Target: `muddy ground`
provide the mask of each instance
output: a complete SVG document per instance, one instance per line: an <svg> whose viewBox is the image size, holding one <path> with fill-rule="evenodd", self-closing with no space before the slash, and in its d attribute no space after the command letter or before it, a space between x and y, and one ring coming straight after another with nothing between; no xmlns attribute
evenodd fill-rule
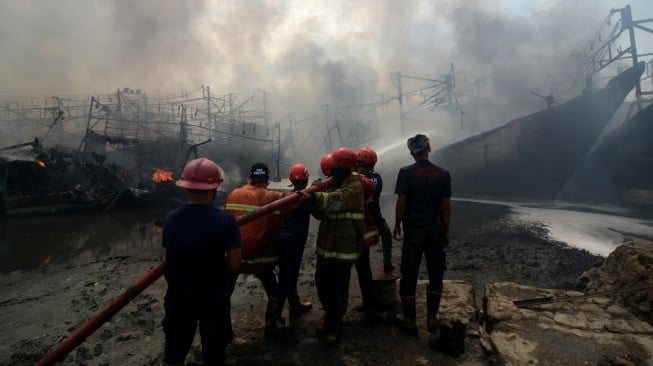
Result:
<svg viewBox="0 0 653 366"><path fill-rule="evenodd" d="M315 327L322 313L313 283L315 257L313 229L305 253L299 288L301 296L314 302L314 310L294 321L295 336L289 339L266 339L263 334L265 295L258 281L250 276L241 276L233 300L232 314L236 338L227 351L227 364L234 365L483 365L499 364L494 356L485 352L479 345L474 323L469 323L465 354L455 358L429 348L422 308L418 317L419 337L406 336L389 322L367 325L360 321L361 314L353 310L361 302L354 270L350 293L350 311L345 318L344 338L338 346L329 349L315 334ZM122 256L71 268L59 268L54 265L43 271L14 273L0 277L0 365L31 365L110 302L130 285L158 263L160 257L145 260ZM547 239L545 228L539 223L510 219L506 206L453 201L452 240L447 250L448 268L446 279L464 280L474 287L480 309L484 284L500 281L508 281L545 288L574 289L579 276L602 258ZM158 365L162 358L163 336L161 324L165 281L160 278L67 355L61 365ZM202 359L197 336L188 360L190 364L198 364ZM379 248L374 248L372 254L373 267L380 268L382 256ZM401 242L394 242L395 265L399 264Z"/></svg>

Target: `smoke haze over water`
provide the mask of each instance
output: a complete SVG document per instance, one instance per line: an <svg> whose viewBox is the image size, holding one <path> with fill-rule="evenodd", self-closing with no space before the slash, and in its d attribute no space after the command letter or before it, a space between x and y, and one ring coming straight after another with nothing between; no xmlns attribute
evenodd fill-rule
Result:
<svg viewBox="0 0 653 366"><path fill-rule="evenodd" d="M584 46L613 7L622 6L629 2L591 1L453 1L331 1L327 2L206 0L202 1L81 1L20 1L0 0L0 64L0 92L3 96L19 93L51 95L106 93L125 87L142 89L150 95L168 95L208 84L215 93L246 92L259 88L270 93L273 117L284 122L288 113L300 119L320 113L320 106L329 103L356 103L371 95L394 95L397 91L389 75L394 72L437 79L448 73L450 63L454 62L457 73L457 91L461 96L478 94L515 107L511 117L542 108L543 101L529 94L532 90L545 95L554 90L562 97L569 97L570 64L569 51ZM642 1L631 1L636 18L650 17L651 6ZM397 114L384 116L388 125L397 126ZM425 116L431 121L449 116Z"/></svg>

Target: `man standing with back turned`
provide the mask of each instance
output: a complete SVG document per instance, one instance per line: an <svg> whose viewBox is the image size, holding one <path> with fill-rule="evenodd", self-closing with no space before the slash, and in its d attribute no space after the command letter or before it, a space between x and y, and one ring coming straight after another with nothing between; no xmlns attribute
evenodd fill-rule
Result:
<svg viewBox="0 0 653 366"><path fill-rule="evenodd" d="M429 281L427 292L427 327L430 333L436 332L439 327L438 313L443 286L443 275L446 268L446 254L444 250L449 241L449 229L451 217L451 182L449 172L429 162L430 143L428 137L419 133L407 141L408 148L416 163L400 168L394 192L398 195L396 205L396 218L393 235L399 241L403 223L404 239L402 247L400 293L402 312L396 316L396 325L407 333L413 335L417 335L415 293L421 259L425 255Z"/></svg>

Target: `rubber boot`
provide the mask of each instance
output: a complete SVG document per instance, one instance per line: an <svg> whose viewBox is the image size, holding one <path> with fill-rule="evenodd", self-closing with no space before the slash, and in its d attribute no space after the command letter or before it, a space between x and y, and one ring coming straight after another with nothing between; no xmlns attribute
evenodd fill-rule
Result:
<svg viewBox="0 0 653 366"><path fill-rule="evenodd" d="M292 328L286 325L285 320L282 316L282 311L285 302L273 297L269 297L269 299L265 315L266 319L264 333L266 337L286 337L292 335Z"/></svg>
<svg viewBox="0 0 653 366"><path fill-rule="evenodd" d="M395 323L399 328L405 332L410 335L417 335L418 332L415 320L416 315L416 311L415 296L406 297L408 296L401 296L402 312L395 316Z"/></svg>
<svg viewBox="0 0 653 366"><path fill-rule="evenodd" d="M464 341L466 332L466 325L458 320L454 321L452 326L453 328L453 335L455 339L456 345L456 350L458 354L463 354L465 351Z"/></svg>
<svg viewBox="0 0 653 366"><path fill-rule="evenodd" d="M429 340L429 346L434 349L447 354L455 358L459 356L459 351L454 334L452 328L447 325L443 324L440 327L440 331L439 338L433 337Z"/></svg>
<svg viewBox="0 0 653 366"><path fill-rule="evenodd" d="M321 319L320 322L316 328L316 334L319 335L326 335L327 333L331 328L333 323L332 318L332 317L329 312L326 312Z"/></svg>
<svg viewBox="0 0 653 366"><path fill-rule="evenodd" d="M438 331L440 326L441 322L438 316L441 298L441 291L427 290L427 328L430 333L434 333Z"/></svg>
<svg viewBox="0 0 653 366"><path fill-rule="evenodd" d="M383 257L384 272L388 273L392 272L395 268L392 263L392 244L393 246L392 238L392 234L387 224L388 223L384 223L384 228L383 228L381 237Z"/></svg>
<svg viewBox="0 0 653 366"><path fill-rule="evenodd" d="M325 340L328 346L336 346L340 341L342 337L342 330L343 326L342 321L343 314L336 313L333 317L331 326L328 330L325 335Z"/></svg>
<svg viewBox="0 0 653 366"><path fill-rule="evenodd" d="M295 295L288 297L289 307L289 313L291 317L297 317L302 315L308 312L312 309L312 303L309 301L301 301L296 293Z"/></svg>

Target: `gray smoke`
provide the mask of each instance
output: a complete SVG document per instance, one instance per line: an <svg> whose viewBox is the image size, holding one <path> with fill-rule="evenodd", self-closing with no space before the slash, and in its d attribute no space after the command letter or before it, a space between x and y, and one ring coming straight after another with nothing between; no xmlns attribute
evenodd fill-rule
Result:
<svg viewBox="0 0 653 366"><path fill-rule="evenodd" d="M269 93L273 118L287 128L287 115L315 121L297 127L298 138L323 138L326 121L319 117L323 105L363 103L368 96L382 94L389 99L398 92L389 75L394 72L439 79L449 72L450 63L454 63L457 71L456 90L462 101L477 94L505 105L500 113L477 113L469 106L464 118L480 118L462 124L467 133L477 132L544 107L544 102L529 92L554 93L561 99L572 97L570 50L584 46L615 4L608 1L464 1L340 1L319 3L295 1L189 1L159 0L96 2L78 0L21 2L0 0L0 63L4 66L0 74L0 96L22 93L50 95L109 93L124 87L144 90L150 95L168 95L210 84L213 93L248 93L259 88ZM408 133L425 128L437 129L445 142L460 124L458 112L414 113L406 127ZM397 101L392 101L387 107L374 112L379 122L367 128L396 136L398 129Z"/></svg>

